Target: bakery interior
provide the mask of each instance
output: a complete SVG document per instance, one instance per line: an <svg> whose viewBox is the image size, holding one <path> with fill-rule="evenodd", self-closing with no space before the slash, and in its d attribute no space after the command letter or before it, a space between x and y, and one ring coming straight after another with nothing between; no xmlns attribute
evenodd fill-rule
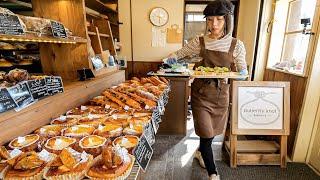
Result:
<svg viewBox="0 0 320 180"><path fill-rule="evenodd" d="M233 102L230 103L228 124L224 133L214 138L212 146L217 168L221 179L320 179L320 90L318 84L320 78L320 0L230 0L234 6L234 26L232 35L243 42L246 50L245 58L249 75L233 74L229 70L204 68L199 70L193 70L194 64L201 61L201 57L194 55L181 59L173 65L167 62L168 56L190 42L194 37L204 35L207 21L203 18L203 9L213 0L0 0L0 179L185 179L207 179L207 173L192 156L199 145L199 138L195 133L190 101L191 85L194 78L209 78L208 70L214 78L231 78L230 83L245 82L289 82L288 101L284 101L288 110L288 133L283 135L270 133L233 135ZM153 18L162 12L166 15L163 23ZM230 88L230 99L234 98L234 88Z"/></svg>

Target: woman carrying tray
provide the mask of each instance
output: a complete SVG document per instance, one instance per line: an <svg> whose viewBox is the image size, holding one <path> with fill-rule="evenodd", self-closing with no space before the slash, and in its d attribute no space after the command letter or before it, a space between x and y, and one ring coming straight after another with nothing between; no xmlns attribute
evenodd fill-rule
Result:
<svg viewBox="0 0 320 180"><path fill-rule="evenodd" d="M216 0L207 5L203 13L207 22L207 35L201 37L197 37L190 41L186 46L169 56L168 61L182 58L189 55L196 54L200 55L204 59L200 62L195 64L195 67L201 66L208 67L227 67L233 71L237 71L244 75L248 74L246 61L245 60L245 48L243 42L232 37L233 25L233 11L234 7L230 1L226 0ZM228 117L229 97L229 85L226 79L202 79L195 79L191 86L191 103L196 134L200 137L200 148L196 151L195 156L199 161L201 166L206 169L210 177L209 179L220 179L215 166L211 144L213 139L217 135L222 134L225 130Z"/></svg>

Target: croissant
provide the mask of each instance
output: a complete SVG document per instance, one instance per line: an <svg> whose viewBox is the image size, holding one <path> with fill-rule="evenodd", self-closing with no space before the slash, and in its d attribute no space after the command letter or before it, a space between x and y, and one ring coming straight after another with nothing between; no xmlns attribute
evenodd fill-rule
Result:
<svg viewBox="0 0 320 180"><path fill-rule="evenodd" d="M164 82L163 82L159 79L157 78L159 77L153 76L148 79L150 80L157 86L161 84L164 84Z"/></svg>
<svg viewBox="0 0 320 180"><path fill-rule="evenodd" d="M130 97L134 99L140 103L148 106L152 108L156 106L157 105L156 102L142 97L136 94L124 91L121 91L121 92L126 94L130 96Z"/></svg>
<svg viewBox="0 0 320 180"><path fill-rule="evenodd" d="M157 101L157 97L151 93L144 90L138 89L135 91L136 94L143 97L153 101Z"/></svg>
<svg viewBox="0 0 320 180"><path fill-rule="evenodd" d="M159 77L161 81L165 83L165 84L169 84L169 82L166 78L162 77Z"/></svg>

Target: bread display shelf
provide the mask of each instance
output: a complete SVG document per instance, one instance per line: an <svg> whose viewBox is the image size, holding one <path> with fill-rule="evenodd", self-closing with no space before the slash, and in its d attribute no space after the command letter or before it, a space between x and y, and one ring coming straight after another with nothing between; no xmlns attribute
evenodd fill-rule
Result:
<svg viewBox="0 0 320 180"><path fill-rule="evenodd" d="M0 41L6 41L25 42L33 42L44 43L48 43L67 44L71 44L82 43L86 43L87 41L86 39L77 37L74 37L74 39L68 38L68 39L49 37L51 36L44 36L44 35L40 37L37 36L32 34L20 35L5 35L1 34L0 37Z"/></svg>
<svg viewBox="0 0 320 180"><path fill-rule="evenodd" d="M105 5L104 3L99 0L85 0L85 3L88 8L98 11L100 13L105 14L109 12L113 12L117 13L118 12L114 10Z"/></svg>
<svg viewBox="0 0 320 180"><path fill-rule="evenodd" d="M117 71L102 75L98 76L94 79L86 81L80 82L64 82L64 93L59 94L43 99L20 111L16 112L12 110L1 114L0 121L0 126L3 128L0 132L0 144L6 143L18 136L22 136L28 134L32 132L39 127L49 123L52 119L57 117L69 110L86 102L90 99L100 94L104 90L109 87L119 84L125 80L125 72L122 70L117 70Z"/></svg>
<svg viewBox="0 0 320 180"><path fill-rule="evenodd" d="M226 78L235 79L244 79L249 77L249 75L241 75L237 72L232 72L218 73L198 74L196 74L200 72L196 72L194 71L190 73L192 78L215 78L222 79Z"/></svg>
<svg viewBox="0 0 320 180"><path fill-rule="evenodd" d="M107 34L99 33L100 37L111 37ZM97 33L89 31L88 34L94 36L98 35L97 34Z"/></svg>

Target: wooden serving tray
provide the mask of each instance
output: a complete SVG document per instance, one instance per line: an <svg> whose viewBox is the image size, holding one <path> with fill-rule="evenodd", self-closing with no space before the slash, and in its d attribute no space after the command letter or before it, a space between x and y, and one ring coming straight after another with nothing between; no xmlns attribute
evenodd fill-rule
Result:
<svg viewBox="0 0 320 180"><path fill-rule="evenodd" d="M193 71L192 73L191 71L191 77L194 78L217 78L222 79L226 78L237 79L244 79L248 77L250 76L248 75L240 75L239 72L233 72L217 73L212 72L200 74L197 73L203 73L201 72L197 72Z"/></svg>

